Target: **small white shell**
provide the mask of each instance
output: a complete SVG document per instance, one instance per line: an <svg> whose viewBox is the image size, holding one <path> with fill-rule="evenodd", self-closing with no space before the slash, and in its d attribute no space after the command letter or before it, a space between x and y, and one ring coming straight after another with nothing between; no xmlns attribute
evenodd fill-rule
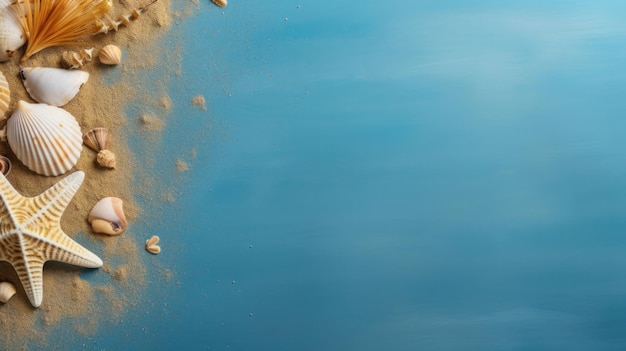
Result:
<svg viewBox="0 0 626 351"><path fill-rule="evenodd" d="M100 62L107 65L118 65L121 61L121 54L122 56L121 50L118 46L110 44L103 47L100 52L99 55Z"/></svg>
<svg viewBox="0 0 626 351"><path fill-rule="evenodd" d="M4 0L0 2L0 62L7 61L14 53L18 49L26 43L26 39L22 30L22 27L15 7L8 5L12 2Z"/></svg>
<svg viewBox="0 0 626 351"><path fill-rule="evenodd" d="M12 296L16 293L16 289L14 285L12 283L8 282L0 282L0 302L5 303L7 303Z"/></svg>
<svg viewBox="0 0 626 351"><path fill-rule="evenodd" d="M32 98L39 102L55 106L63 106L76 96L83 84L86 83L89 77L89 73L85 71L46 67L26 67L19 72L27 91Z"/></svg>
<svg viewBox="0 0 626 351"><path fill-rule="evenodd" d="M44 104L31 104L20 100L15 110L7 122L7 140L11 149L18 159L34 172L48 176L54 176L62 174L71 169L78 161L82 148L82 134L77 121L70 113L60 108Z"/></svg>
<svg viewBox="0 0 626 351"><path fill-rule="evenodd" d="M0 71L0 118L2 118L8 109L10 101L10 91L8 83L5 76Z"/></svg>
<svg viewBox="0 0 626 351"><path fill-rule="evenodd" d="M99 233L106 234L114 236L119 235L125 231L128 225L123 209L123 202L121 199L114 197L105 197L98 201L91 210L88 216L88 221L91 225L94 232Z"/></svg>

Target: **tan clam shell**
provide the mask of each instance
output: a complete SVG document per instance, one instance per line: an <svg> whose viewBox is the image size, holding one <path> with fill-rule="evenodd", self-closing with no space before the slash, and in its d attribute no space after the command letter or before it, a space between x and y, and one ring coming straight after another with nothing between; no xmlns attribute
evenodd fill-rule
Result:
<svg viewBox="0 0 626 351"><path fill-rule="evenodd" d="M146 250L151 253L156 255L160 253L161 249L159 245L157 245L161 239L157 236L155 235L146 241Z"/></svg>
<svg viewBox="0 0 626 351"><path fill-rule="evenodd" d="M105 197L98 201L91 210L88 216L88 221L91 225L94 232L114 236L119 235L125 231L128 224L123 209L123 201L116 197Z"/></svg>
<svg viewBox="0 0 626 351"><path fill-rule="evenodd" d="M2 0L4 1L0 1L0 62L6 61L21 47L26 43L26 39L24 35L17 11L15 6L10 5L11 1Z"/></svg>
<svg viewBox="0 0 626 351"><path fill-rule="evenodd" d="M8 110L10 102L10 91L8 83L5 76L0 71L0 118L2 118Z"/></svg>
<svg viewBox="0 0 626 351"><path fill-rule="evenodd" d="M223 7L227 6L227 0L211 0L213 3L219 7Z"/></svg>
<svg viewBox="0 0 626 351"><path fill-rule="evenodd" d="M116 65L120 64L122 55L121 50L118 46L111 44L105 46L100 50L99 57L100 62L107 65Z"/></svg>
<svg viewBox="0 0 626 351"><path fill-rule="evenodd" d="M12 283L4 281L5 282L0 282L0 302L5 303L7 303L10 299L16 292L16 288Z"/></svg>
<svg viewBox="0 0 626 351"><path fill-rule="evenodd" d="M20 72L23 83L29 95L35 100L39 102L55 106L63 106L73 99L78 93L80 89L87 81L89 77L89 73L81 70L46 67L25 67Z"/></svg>
<svg viewBox="0 0 626 351"><path fill-rule="evenodd" d="M56 176L66 172L77 164L82 148L82 134L77 121L70 113L60 108L44 104L32 104L20 100L15 110L7 122L7 140L12 151L21 162L36 173L48 176Z"/></svg>

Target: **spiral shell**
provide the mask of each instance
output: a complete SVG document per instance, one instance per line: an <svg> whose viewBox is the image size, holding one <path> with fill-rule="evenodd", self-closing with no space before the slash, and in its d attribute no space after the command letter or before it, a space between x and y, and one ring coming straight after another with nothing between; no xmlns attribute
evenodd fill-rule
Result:
<svg viewBox="0 0 626 351"><path fill-rule="evenodd" d="M116 197L105 197L98 201L91 210L88 216L88 221L91 225L94 232L114 236L119 235L126 230L128 224L123 209L123 201Z"/></svg>
<svg viewBox="0 0 626 351"><path fill-rule="evenodd" d="M103 47L100 52L99 55L100 62L107 65L116 65L120 64L121 60L121 54L122 56L121 50L118 46L110 44Z"/></svg>
<svg viewBox="0 0 626 351"><path fill-rule="evenodd" d="M62 174L71 169L78 161L82 148L82 134L77 121L70 113L60 108L44 104L31 104L20 100L16 109L7 122L7 140L11 149L19 160L30 169L36 173L48 176L54 176Z"/></svg>
<svg viewBox="0 0 626 351"><path fill-rule="evenodd" d="M89 73L85 71L46 67L26 67L19 72L27 91L34 100L54 106L62 106L66 104L77 95L83 84L86 83L89 77Z"/></svg>

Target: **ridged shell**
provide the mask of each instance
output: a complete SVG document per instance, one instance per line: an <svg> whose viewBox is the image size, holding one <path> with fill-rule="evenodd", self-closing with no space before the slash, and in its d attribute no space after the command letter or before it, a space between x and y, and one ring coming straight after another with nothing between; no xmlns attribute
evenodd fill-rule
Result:
<svg viewBox="0 0 626 351"><path fill-rule="evenodd" d="M82 134L77 121L70 113L60 108L44 104L35 104L19 101L16 109L7 122L7 140L16 157L30 169L36 173L48 176L54 176L62 174L71 169L78 161L82 148Z"/></svg>
<svg viewBox="0 0 626 351"><path fill-rule="evenodd" d="M121 50L118 46L110 44L103 47L100 52L99 55L100 62L107 65L118 65L121 61L121 54L122 56Z"/></svg>
<svg viewBox="0 0 626 351"><path fill-rule="evenodd" d="M34 100L54 106L63 106L76 96L83 84L86 83L89 77L89 73L85 71L46 67L26 67L19 72L27 91Z"/></svg>
<svg viewBox="0 0 626 351"><path fill-rule="evenodd" d="M8 109L10 101L10 91L8 83L5 76L0 71L0 118L2 118Z"/></svg>
<svg viewBox="0 0 626 351"><path fill-rule="evenodd" d="M12 283L4 281L6 282L0 282L0 302L5 303L7 303L12 296L16 294L16 289L15 287Z"/></svg>
<svg viewBox="0 0 626 351"><path fill-rule="evenodd" d="M99 233L106 234L114 236L119 235L125 231L128 225L123 209L123 201L116 197L105 197L98 201L91 210L88 216L88 221L91 225L94 232Z"/></svg>
<svg viewBox="0 0 626 351"><path fill-rule="evenodd" d="M83 135L83 140L84 144L93 150L97 152L109 148L110 137L111 135L110 131L107 128L99 127L90 130Z"/></svg>
<svg viewBox="0 0 626 351"><path fill-rule="evenodd" d="M2 0L0 3L0 62L7 61L14 53L17 50L25 44L26 40L19 20L19 16L14 6L9 6L10 1Z"/></svg>

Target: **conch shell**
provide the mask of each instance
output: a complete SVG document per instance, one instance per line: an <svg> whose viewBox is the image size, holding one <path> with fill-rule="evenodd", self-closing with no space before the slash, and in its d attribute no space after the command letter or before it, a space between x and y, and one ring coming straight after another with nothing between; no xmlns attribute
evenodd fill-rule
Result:
<svg viewBox="0 0 626 351"><path fill-rule="evenodd" d="M82 148L82 134L77 121L70 113L60 108L44 104L33 104L20 100L15 111L7 121L7 140L12 151L21 162L36 173L48 176L56 176L64 173L71 169L78 161Z"/></svg>
<svg viewBox="0 0 626 351"><path fill-rule="evenodd" d="M94 232L115 236L119 235L126 230L128 224L123 209L123 201L116 197L105 197L98 201L91 210L88 216L88 221L91 225Z"/></svg>
<svg viewBox="0 0 626 351"><path fill-rule="evenodd" d="M89 73L85 71L46 67L26 67L19 72L27 91L34 100L54 106L62 106L66 104L77 95L83 84L86 83L89 77Z"/></svg>

